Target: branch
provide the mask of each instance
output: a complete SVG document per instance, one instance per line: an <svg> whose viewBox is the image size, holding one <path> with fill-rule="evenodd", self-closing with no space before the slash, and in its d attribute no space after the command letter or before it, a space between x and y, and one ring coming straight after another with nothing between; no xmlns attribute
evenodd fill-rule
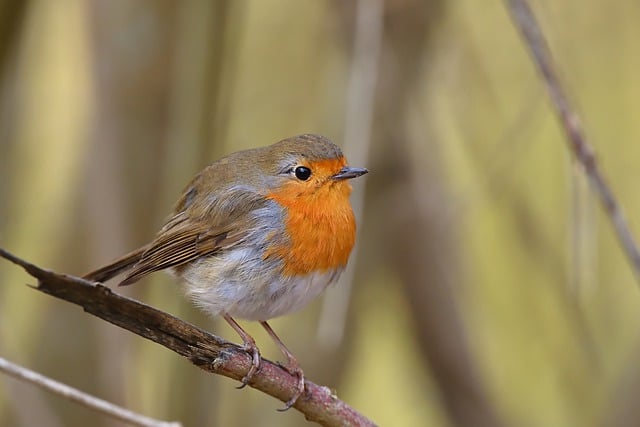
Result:
<svg viewBox="0 0 640 427"><path fill-rule="evenodd" d="M53 296L81 306L85 311L111 323L164 346L184 357L203 370L238 380L246 374L251 365L251 356L240 347L157 309L115 293L109 288L97 283L93 283L77 277L55 273L40 268L15 256L0 247L0 256L24 268L26 272L39 280L36 289ZM329 388L306 381L306 391L293 407L305 415L306 419L327 426L375 426L372 422L336 397ZM255 374L248 385L254 388L285 402L297 391L297 378L275 363L262 359L259 372Z"/></svg>
<svg viewBox="0 0 640 427"><path fill-rule="evenodd" d="M565 131L570 148L577 160L582 166L589 179L592 189L596 193L611 221L618 239L630 262L637 279L640 280L640 252L627 223L621 207L597 165L593 149L588 143L582 129L578 115L572 107L555 71L553 59L543 34L529 5L526 0L507 0L509 10L516 27L521 33L535 63L544 80L550 97Z"/></svg>
<svg viewBox="0 0 640 427"><path fill-rule="evenodd" d="M129 424L141 427L180 427L181 423L160 421L138 414L104 400L100 399L64 384L46 377L40 374L12 363L0 357L0 371L20 380L28 382L59 395L79 403L82 405Z"/></svg>

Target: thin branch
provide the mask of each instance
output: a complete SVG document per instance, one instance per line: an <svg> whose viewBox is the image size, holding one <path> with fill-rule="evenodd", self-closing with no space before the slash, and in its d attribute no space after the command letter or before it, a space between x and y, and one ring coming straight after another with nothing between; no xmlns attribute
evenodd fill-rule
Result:
<svg viewBox="0 0 640 427"><path fill-rule="evenodd" d="M529 5L526 0L507 0L507 6L511 14L515 26L521 33L535 63L545 82L549 95L558 115L566 134L569 146L578 162L582 165L594 191L600 200L611 221L618 238L630 262L637 280L640 280L640 252L631 232L620 205L597 165L593 149L588 143L577 114L571 105L555 70L555 66L549 49L544 36Z"/></svg>
<svg viewBox="0 0 640 427"><path fill-rule="evenodd" d="M183 424L176 422L169 422L157 420L141 415L88 394L64 384L51 379L40 374L10 362L5 359L0 357L0 370L13 377L30 383L59 395L128 424L141 427L179 427Z"/></svg>
<svg viewBox="0 0 640 427"><path fill-rule="evenodd" d="M238 380L244 377L251 365L252 356L238 346L157 309L115 293L109 288L97 283L93 283L77 277L50 272L23 260L0 248L0 256L23 267L30 275L38 279L37 289L53 296L81 306L87 312L166 347L191 361L195 365L204 370ZM327 426L374 426L374 423L337 398L329 388L306 381L306 391L293 407L305 415L306 419ZM259 371L248 385L286 403L297 391L297 378L275 363L262 359Z"/></svg>

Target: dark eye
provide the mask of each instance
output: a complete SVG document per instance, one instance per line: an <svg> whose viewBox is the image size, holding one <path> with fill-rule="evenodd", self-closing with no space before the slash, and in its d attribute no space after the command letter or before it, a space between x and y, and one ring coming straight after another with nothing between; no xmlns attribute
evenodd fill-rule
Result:
<svg viewBox="0 0 640 427"><path fill-rule="evenodd" d="M306 181L311 175L311 171L309 168L302 166L297 166L294 171L296 178L301 179L299 180Z"/></svg>

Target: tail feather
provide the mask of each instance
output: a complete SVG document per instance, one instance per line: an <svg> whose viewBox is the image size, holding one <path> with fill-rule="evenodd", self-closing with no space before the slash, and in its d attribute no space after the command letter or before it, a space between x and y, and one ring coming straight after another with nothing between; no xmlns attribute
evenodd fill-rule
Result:
<svg viewBox="0 0 640 427"><path fill-rule="evenodd" d="M90 281L104 282L134 267L139 262L147 248L146 246L137 249L125 255L111 263L98 269L83 275L83 278Z"/></svg>

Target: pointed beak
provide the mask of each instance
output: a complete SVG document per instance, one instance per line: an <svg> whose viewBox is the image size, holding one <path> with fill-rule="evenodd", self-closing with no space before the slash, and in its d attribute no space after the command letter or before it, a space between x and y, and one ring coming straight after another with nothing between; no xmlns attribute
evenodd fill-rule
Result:
<svg viewBox="0 0 640 427"><path fill-rule="evenodd" d="M339 172L332 176L331 175L331 179L335 181L355 178L368 173L368 170L364 168L360 168L350 167L347 166L342 168Z"/></svg>

